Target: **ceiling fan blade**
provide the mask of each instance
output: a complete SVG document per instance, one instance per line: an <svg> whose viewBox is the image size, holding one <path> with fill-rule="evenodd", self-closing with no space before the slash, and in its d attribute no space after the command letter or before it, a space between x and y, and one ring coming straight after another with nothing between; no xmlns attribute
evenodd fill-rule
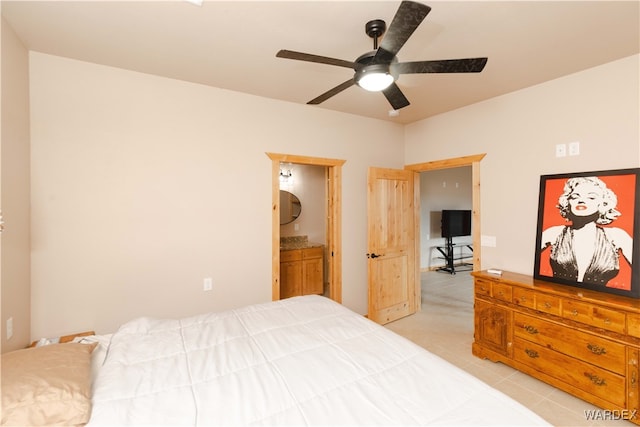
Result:
<svg viewBox="0 0 640 427"><path fill-rule="evenodd" d="M352 86L355 84L355 80L352 78L346 81L308 102L306 104L316 105L321 103L332 97L337 94Z"/></svg>
<svg viewBox="0 0 640 427"><path fill-rule="evenodd" d="M404 95L398 86L393 82L388 88L382 91L384 95L392 106L394 110L398 110L411 104Z"/></svg>
<svg viewBox="0 0 640 427"><path fill-rule="evenodd" d="M431 73L474 73L481 72L484 68L487 62L488 58L469 58L465 59L439 60L396 63L391 65L391 71L400 74Z"/></svg>
<svg viewBox="0 0 640 427"><path fill-rule="evenodd" d="M374 59L374 62L388 63L393 59L402 47L431 10L429 6L423 4L410 1L402 1L389 27L384 36Z"/></svg>
<svg viewBox="0 0 640 427"><path fill-rule="evenodd" d="M276 55L276 57L290 59L319 63L338 66L355 69L356 65L354 62L321 56L287 50L280 50Z"/></svg>

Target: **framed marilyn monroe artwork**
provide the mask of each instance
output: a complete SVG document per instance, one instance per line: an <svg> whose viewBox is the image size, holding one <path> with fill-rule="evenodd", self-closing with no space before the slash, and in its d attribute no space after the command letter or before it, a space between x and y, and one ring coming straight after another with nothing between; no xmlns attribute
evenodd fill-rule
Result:
<svg viewBox="0 0 640 427"><path fill-rule="evenodd" d="M640 298L640 251L638 247L640 228L640 169L625 169L604 171L549 175L541 176L539 200L534 273L535 278L553 282L631 297Z"/></svg>

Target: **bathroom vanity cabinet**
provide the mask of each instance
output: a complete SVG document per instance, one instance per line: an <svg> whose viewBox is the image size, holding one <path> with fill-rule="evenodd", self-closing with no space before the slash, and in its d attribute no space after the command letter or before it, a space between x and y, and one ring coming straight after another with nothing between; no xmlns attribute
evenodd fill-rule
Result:
<svg viewBox="0 0 640 427"><path fill-rule="evenodd" d="M284 250L280 250L280 297L281 299L299 295L316 294L322 295L324 290L324 246L313 246L309 247Z"/></svg>

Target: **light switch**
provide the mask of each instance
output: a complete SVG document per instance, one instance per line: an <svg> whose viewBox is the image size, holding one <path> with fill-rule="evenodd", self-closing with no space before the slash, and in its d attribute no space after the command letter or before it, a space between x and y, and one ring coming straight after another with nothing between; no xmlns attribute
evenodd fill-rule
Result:
<svg viewBox="0 0 640 427"><path fill-rule="evenodd" d="M569 145L569 155L572 156L576 156L580 154L580 144L577 140L576 142L571 142Z"/></svg>

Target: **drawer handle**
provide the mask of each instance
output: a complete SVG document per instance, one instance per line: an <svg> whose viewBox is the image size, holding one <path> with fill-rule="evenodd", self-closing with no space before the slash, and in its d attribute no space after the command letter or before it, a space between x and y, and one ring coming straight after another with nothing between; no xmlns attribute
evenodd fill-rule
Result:
<svg viewBox="0 0 640 427"><path fill-rule="evenodd" d="M548 309L552 307L551 303L547 302L544 302L544 307Z"/></svg>
<svg viewBox="0 0 640 427"><path fill-rule="evenodd" d="M483 286L480 287L481 291L486 292L487 289Z"/></svg>
<svg viewBox="0 0 640 427"><path fill-rule="evenodd" d="M502 297L503 295L504 297L504 294L502 290L501 289L498 293L498 295Z"/></svg>
<svg viewBox="0 0 640 427"><path fill-rule="evenodd" d="M612 324L611 323L611 320L609 318L605 318L607 319L604 319L604 323L608 325Z"/></svg>
<svg viewBox="0 0 640 427"><path fill-rule="evenodd" d="M573 309L571 313L573 316L577 316L578 315L578 311L575 309Z"/></svg>
<svg viewBox="0 0 640 427"><path fill-rule="evenodd" d="M585 372L584 375L591 380L592 383L598 386L605 386L607 385L605 380L597 376L597 375Z"/></svg>
<svg viewBox="0 0 640 427"><path fill-rule="evenodd" d="M539 357L539 353L537 351L529 349L525 349L525 353L531 358L537 358Z"/></svg>
<svg viewBox="0 0 640 427"><path fill-rule="evenodd" d="M523 325L523 329L530 334L534 335L539 333L539 331L534 327L530 325Z"/></svg>
<svg viewBox="0 0 640 427"><path fill-rule="evenodd" d="M522 303L525 303L527 300L528 299L524 296L523 295L520 299Z"/></svg>
<svg viewBox="0 0 640 427"><path fill-rule="evenodd" d="M606 349L597 345L594 345L589 343L588 342L587 347L593 354L599 355L606 354Z"/></svg>
<svg viewBox="0 0 640 427"><path fill-rule="evenodd" d="M636 376L636 374L637 376L636 371L633 371L632 373L631 380L630 382L633 387L635 385L637 380Z"/></svg>

